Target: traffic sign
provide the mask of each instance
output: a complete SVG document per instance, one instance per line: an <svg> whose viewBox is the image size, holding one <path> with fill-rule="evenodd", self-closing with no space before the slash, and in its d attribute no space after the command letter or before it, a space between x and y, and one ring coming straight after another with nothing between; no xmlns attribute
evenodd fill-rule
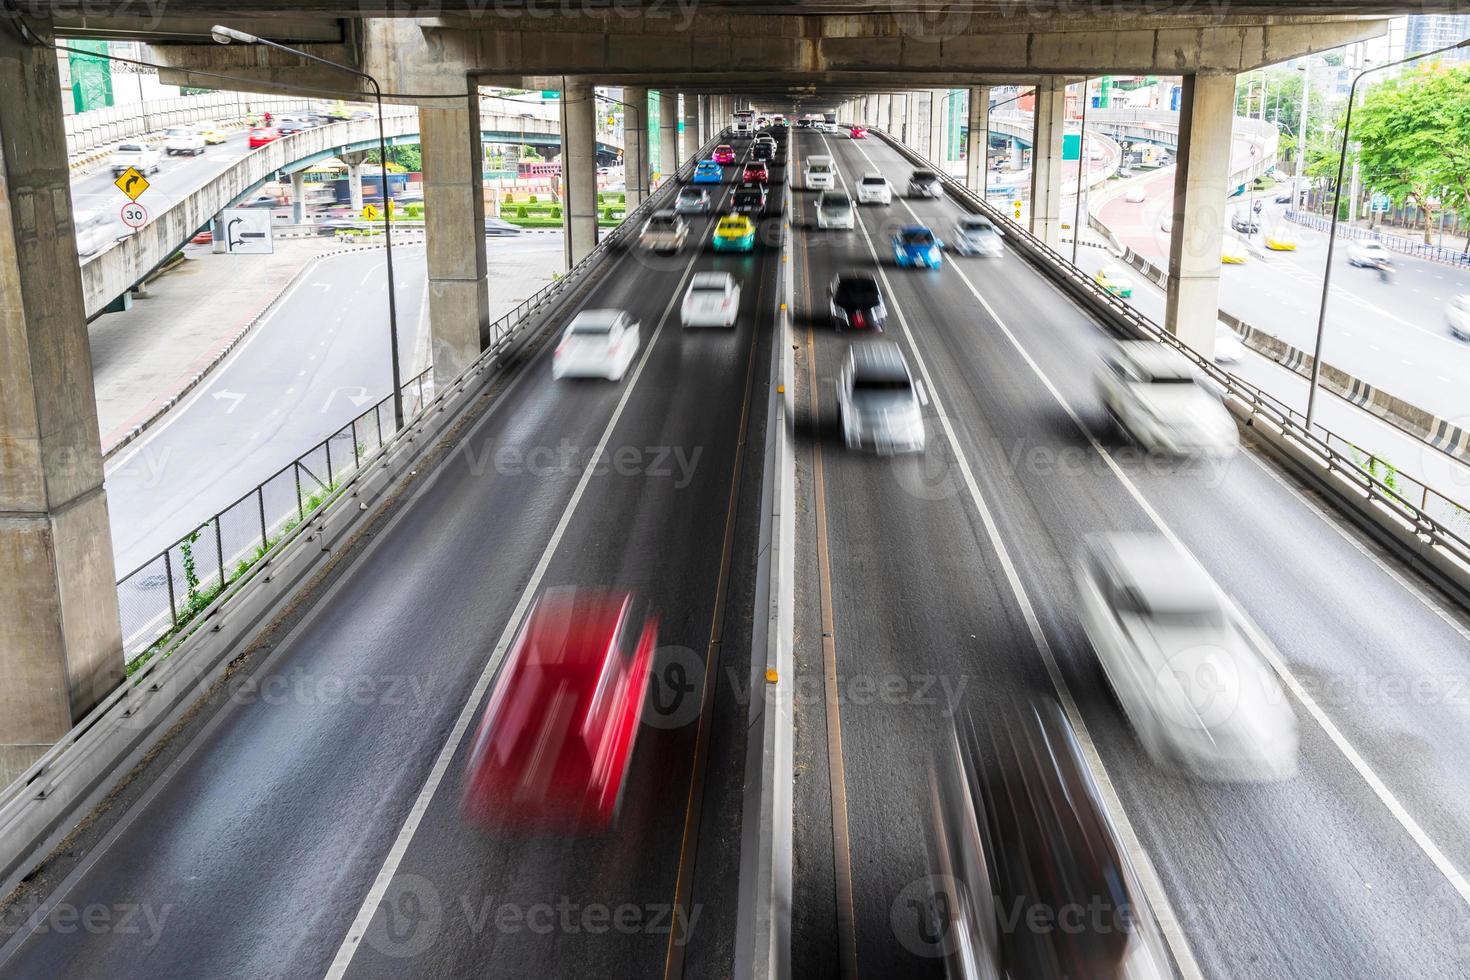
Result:
<svg viewBox="0 0 1470 980"><path fill-rule="evenodd" d="M146 191L150 185L148 180L140 171L133 167L129 167L121 174L115 178L114 183L130 200L134 201Z"/></svg>
<svg viewBox="0 0 1470 980"><path fill-rule="evenodd" d="M377 220L381 217L381 213L377 207L372 202L364 205L361 214L362 219L366 221L373 221Z"/></svg>
<svg viewBox="0 0 1470 980"><path fill-rule="evenodd" d="M122 221L128 228L138 229L144 226L148 220L148 213L145 207L135 202L130 202L122 207L120 215Z"/></svg>
<svg viewBox="0 0 1470 980"><path fill-rule="evenodd" d="M273 254L273 246L270 210L265 208L233 208L222 212L220 221L223 228L226 251L232 254Z"/></svg>
<svg viewBox="0 0 1470 980"><path fill-rule="evenodd" d="M1382 193L1375 193L1372 198L1370 209L1376 213L1386 213L1390 211L1392 207L1392 201L1388 194Z"/></svg>

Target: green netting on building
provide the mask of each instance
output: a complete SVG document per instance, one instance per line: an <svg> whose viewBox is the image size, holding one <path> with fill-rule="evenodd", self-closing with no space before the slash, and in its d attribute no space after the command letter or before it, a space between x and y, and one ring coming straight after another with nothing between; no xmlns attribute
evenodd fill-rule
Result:
<svg viewBox="0 0 1470 980"><path fill-rule="evenodd" d="M109 43L105 41L73 39L68 42L68 46L74 49L68 56L74 112L80 112L112 106L113 100L110 62L98 55L107 53Z"/></svg>

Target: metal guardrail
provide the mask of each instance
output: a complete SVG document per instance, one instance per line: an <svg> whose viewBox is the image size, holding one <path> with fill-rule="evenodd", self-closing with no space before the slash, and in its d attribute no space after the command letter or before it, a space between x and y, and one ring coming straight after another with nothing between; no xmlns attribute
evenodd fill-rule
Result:
<svg viewBox="0 0 1470 980"><path fill-rule="evenodd" d="M312 111L312 99L247 93L216 92L129 103L69 114L64 117L68 153L74 155L127 138L211 119L245 119L249 113L269 111L276 115Z"/></svg>
<svg viewBox="0 0 1470 980"><path fill-rule="evenodd" d="M1415 241L1406 237L1377 230L1347 225L1340 222L1337 227L1338 237L1350 240L1374 241L1393 251L1410 256L1453 266L1470 268L1470 245L1465 249L1454 249ZM1287 220L1324 233L1328 232L1331 226L1329 218L1295 209L1287 209L1286 215Z"/></svg>
<svg viewBox="0 0 1470 980"><path fill-rule="evenodd" d="M1283 431L1309 450L1332 473L1355 486L1364 497L1396 514L1421 540L1441 548L1460 563L1470 568L1470 512L1446 495L1319 424L1306 427L1304 414L1215 364L1120 299L1099 287L1092 278L998 209L971 193L959 180L941 172L941 179L952 196L1004 228L1009 239L1041 264L1068 289L1094 306L1103 308L1135 334L1169 345L1186 357L1196 369L1248 409L1252 419L1259 417ZM908 147L879 130L880 135L913 161L929 166L928 162Z"/></svg>
<svg viewBox="0 0 1470 980"><path fill-rule="evenodd" d="M130 665L185 628L207 610L239 580L359 473L395 436L390 394L280 469L275 474L119 580L117 586L125 659ZM650 212L656 200L674 191L680 180L669 181L599 239L597 246L572 270L519 304L490 324L490 345L461 377L477 370L501 352L526 321L541 312L623 240L639 218ZM404 382L405 428L410 428L418 414L437 404L430 369ZM693 159L680 166L678 178L692 175Z"/></svg>

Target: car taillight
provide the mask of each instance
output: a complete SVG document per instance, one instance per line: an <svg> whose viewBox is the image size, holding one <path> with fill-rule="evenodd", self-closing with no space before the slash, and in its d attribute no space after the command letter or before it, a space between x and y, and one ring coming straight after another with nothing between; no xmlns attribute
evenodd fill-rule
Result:
<svg viewBox="0 0 1470 980"><path fill-rule="evenodd" d="M858 327L863 327L865 324L863 313L859 312L854 315L853 320L854 325Z"/></svg>

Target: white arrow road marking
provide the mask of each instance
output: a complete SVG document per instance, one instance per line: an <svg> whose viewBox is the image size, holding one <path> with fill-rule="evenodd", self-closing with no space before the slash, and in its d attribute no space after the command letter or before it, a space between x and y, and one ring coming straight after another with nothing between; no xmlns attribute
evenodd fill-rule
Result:
<svg viewBox="0 0 1470 980"><path fill-rule="evenodd" d="M216 401L225 400L231 401L229 407L225 409L225 414L232 414L241 402L246 396L244 393L238 393L227 390L222 390L212 393L211 397Z"/></svg>
<svg viewBox="0 0 1470 980"><path fill-rule="evenodd" d="M359 386L340 386L332 390L323 405L321 412L327 413L339 394L344 394L352 403L354 407L360 407L371 399L365 387Z"/></svg>

